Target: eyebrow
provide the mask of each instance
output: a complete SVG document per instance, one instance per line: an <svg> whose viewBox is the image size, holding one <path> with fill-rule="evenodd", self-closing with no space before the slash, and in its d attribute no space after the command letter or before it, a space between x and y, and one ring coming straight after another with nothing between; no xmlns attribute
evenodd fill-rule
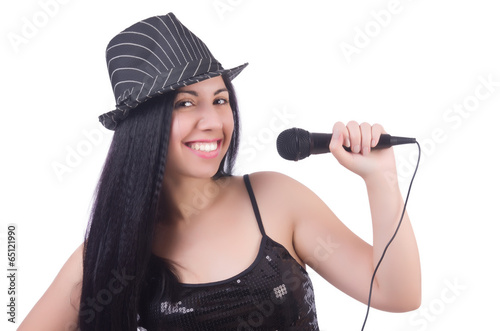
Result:
<svg viewBox="0 0 500 331"><path fill-rule="evenodd" d="M190 94L194 96L198 96L198 93L196 91L188 90L179 90L177 94L185 93ZM216 90L213 95L215 96L216 95L223 92L228 92L227 88L223 88Z"/></svg>

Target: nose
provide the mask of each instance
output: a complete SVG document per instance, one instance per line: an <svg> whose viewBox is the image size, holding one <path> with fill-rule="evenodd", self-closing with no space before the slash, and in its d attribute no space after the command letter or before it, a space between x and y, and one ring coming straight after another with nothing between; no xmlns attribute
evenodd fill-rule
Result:
<svg viewBox="0 0 500 331"><path fill-rule="evenodd" d="M223 120L222 116L218 110L217 110L215 105L210 104L203 107L200 112L200 117L198 121L198 125L197 125L199 129L204 131L209 130L217 130L223 128Z"/></svg>

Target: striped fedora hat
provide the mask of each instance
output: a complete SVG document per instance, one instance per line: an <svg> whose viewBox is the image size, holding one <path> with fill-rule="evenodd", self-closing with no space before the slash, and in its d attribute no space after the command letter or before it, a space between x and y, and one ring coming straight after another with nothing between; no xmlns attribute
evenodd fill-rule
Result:
<svg viewBox="0 0 500 331"><path fill-rule="evenodd" d="M172 12L163 16L157 16L146 19L135 24L126 29L113 38L108 45L106 52L106 57L109 74L116 102L116 109L99 116L99 120L107 129L114 130L120 122L126 118L131 110L145 101L162 93L218 76L225 74L231 79L237 76L249 63L230 69L224 69L211 53L205 44L179 21Z"/></svg>

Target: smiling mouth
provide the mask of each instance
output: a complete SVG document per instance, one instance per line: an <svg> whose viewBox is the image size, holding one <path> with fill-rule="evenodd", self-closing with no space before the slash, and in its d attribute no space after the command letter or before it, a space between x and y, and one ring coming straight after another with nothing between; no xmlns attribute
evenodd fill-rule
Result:
<svg viewBox="0 0 500 331"><path fill-rule="evenodd" d="M187 143L186 146L193 150L197 151L206 152L212 152L216 150L217 150L219 141L213 141L211 142L197 142Z"/></svg>
<svg viewBox="0 0 500 331"><path fill-rule="evenodd" d="M222 139L217 140L195 141L185 143L185 146L198 156L203 158L208 159L214 158L218 156L220 152L222 143Z"/></svg>

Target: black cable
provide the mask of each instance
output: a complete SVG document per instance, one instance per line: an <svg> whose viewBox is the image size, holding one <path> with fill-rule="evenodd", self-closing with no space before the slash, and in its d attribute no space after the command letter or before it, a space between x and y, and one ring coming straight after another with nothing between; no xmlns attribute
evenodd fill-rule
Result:
<svg viewBox="0 0 500 331"><path fill-rule="evenodd" d="M418 148L418 157L417 162L414 173L410 182L406 198L401 216L397 227L393 235L387 244L374 270L371 281L367 306L367 310L364 322L361 331L363 331L366 324L370 308L373 285L376 273L385 255L388 248L394 239L400 227L405 213L408 200L412 185L419 166L421 154L421 148L418 142L416 141Z"/></svg>

